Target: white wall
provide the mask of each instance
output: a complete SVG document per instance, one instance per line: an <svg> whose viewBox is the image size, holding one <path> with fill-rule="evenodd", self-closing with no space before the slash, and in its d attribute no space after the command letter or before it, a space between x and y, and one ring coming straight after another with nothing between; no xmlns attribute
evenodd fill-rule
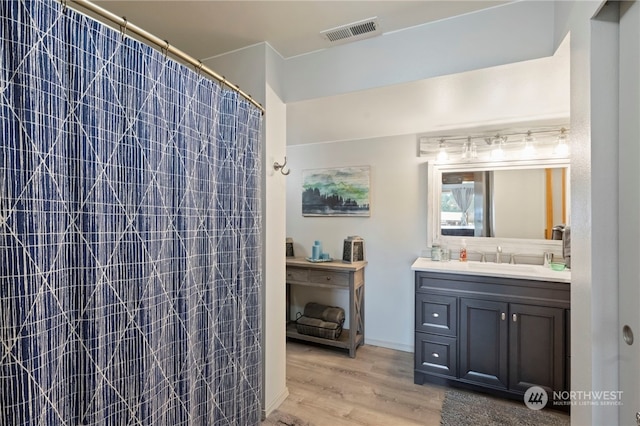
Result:
<svg viewBox="0 0 640 426"><path fill-rule="evenodd" d="M379 128L376 123L355 128L350 121L354 115L377 117L377 121L398 121L407 124L400 112L388 110L385 101L392 88L381 88L345 95L334 96L287 105L288 138L292 132L305 140L288 140L287 153L293 171L287 180L287 235L296 241L296 255L309 255L313 241L319 239L333 256L341 256L342 240L349 235L359 235L364 238L367 257L365 311L365 343L412 351L414 343L413 332L413 276L409 266L427 247L427 166L417 155L417 137L415 133L346 140L330 143L307 143L324 135L344 139L337 135L368 135L372 127ZM567 114L569 106L568 56L561 56L501 66L432 79L420 84L425 90L420 93L426 98L435 97L443 102L425 103L422 132L437 131L441 122L449 128L485 124L491 116L514 121ZM346 166L350 165L370 165L372 169L372 213L370 218L311 218L301 216L301 171L305 169ZM299 311L313 298L322 303L341 302L326 295L299 290L293 299ZM355 113L338 116L331 111L345 111L345 97ZM315 127L318 121L324 121L325 130ZM381 117L380 108L388 114L386 118ZM307 123L312 127L306 133Z"/></svg>
<svg viewBox="0 0 640 426"><path fill-rule="evenodd" d="M547 188L546 169L524 169L515 171L499 170L494 171L493 197L494 209L494 230L496 236L510 238L544 239L547 226ZM559 167L550 169L552 213L551 226L563 224L568 224L569 217L562 218L563 185L562 181L564 168ZM565 197L565 207L569 214L569 200ZM569 198L569 193L564 195Z"/></svg>
<svg viewBox="0 0 640 426"><path fill-rule="evenodd" d="M546 201L545 169L518 170L517 179L515 179L512 171L494 171L493 201L495 209L495 235L508 238L520 238L543 239L546 226L546 217L545 213ZM526 222L526 227L521 225Z"/></svg>
<svg viewBox="0 0 640 426"><path fill-rule="evenodd" d="M288 395L286 384L285 313L285 275L284 248L286 215L283 208L286 203L286 177L272 168L273 162L283 163L285 154L284 140L286 140L286 106L272 89L270 85L266 85L266 103L269 113L266 117L266 125L265 168L264 172L265 176L264 219L263 223L265 236L264 243L265 269L264 292L264 325L263 329L264 357L264 409L266 416L277 408Z"/></svg>
<svg viewBox="0 0 640 426"><path fill-rule="evenodd" d="M455 129L517 122L523 118L540 121L569 116L568 88L569 74L569 47L567 41L553 56L448 75L412 82L297 102L288 102L287 107L287 145L333 141L340 141L415 133L444 132Z"/></svg>
<svg viewBox="0 0 640 426"><path fill-rule="evenodd" d="M287 236L293 237L296 256L309 256L314 240L322 240L324 251L328 251L335 258L341 258L343 241L347 236L358 235L364 238L367 264L365 271L365 343L384 346L406 351L413 351L413 277L410 266L426 243L426 164L416 157L416 140L412 135L336 143L290 146L286 150L293 172L287 177ZM302 170L368 164L371 168L371 216L367 218L357 217L303 217L301 207ZM309 293L297 288L293 290L298 311L304 308L304 303L314 297L320 303L333 303L348 308L347 293L334 297L328 292Z"/></svg>

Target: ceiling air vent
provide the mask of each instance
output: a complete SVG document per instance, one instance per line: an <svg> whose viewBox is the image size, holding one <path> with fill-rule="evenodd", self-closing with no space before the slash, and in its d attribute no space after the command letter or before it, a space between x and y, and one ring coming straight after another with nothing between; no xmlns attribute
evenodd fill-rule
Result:
<svg viewBox="0 0 640 426"><path fill-rule="evenodd" d="M321 32L322 37L332 43L339 42L353 41L371 37L381 34L381 32L377 17L375 17L360 21L338 27L327 30Z"/></svg>

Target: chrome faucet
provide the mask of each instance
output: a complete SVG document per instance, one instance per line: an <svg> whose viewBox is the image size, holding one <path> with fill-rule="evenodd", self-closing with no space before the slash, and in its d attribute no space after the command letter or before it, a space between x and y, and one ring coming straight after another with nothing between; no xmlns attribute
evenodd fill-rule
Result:
<svg viewBox="0 0 640 426"><path fill-rule="evenodd" d="M502 263L501 257L502 251L502 250L501 246L497 246L496 254L495 263L499 263L498 264Z"/></svg>
<svg viewBox="0 0 640 426"><path fill-rule="evenodd" d="M480 257L479 261L483 263L487 262L486 261L486 255L484 252L478 251L469 251L468 253L472 254L476 254L480 256Z"/></svg>

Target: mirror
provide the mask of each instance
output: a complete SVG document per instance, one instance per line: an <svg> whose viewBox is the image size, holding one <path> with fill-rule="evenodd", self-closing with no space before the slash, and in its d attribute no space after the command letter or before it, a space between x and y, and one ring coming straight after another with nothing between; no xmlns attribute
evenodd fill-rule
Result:
<svg viewBox="0 0 640 426"><path fill-rule="evenodd" d="M457 171L442 173L442 179L440 205L440 235L475 237L521 238L530 239L551 239L559 234L553 232L554 227L567 224L567 167L550 168L512 169L511 170Z"/></svg>
<svg viewBox="0 0 640 426"><path fill-rule="evenodd" d="M430 240L467 238L480 239L484 238L534 240L544 241L558 239L558 225L569 224L570 216L569 159L549 159L529 162L517 162L431 165L430 182Z"/></svg>

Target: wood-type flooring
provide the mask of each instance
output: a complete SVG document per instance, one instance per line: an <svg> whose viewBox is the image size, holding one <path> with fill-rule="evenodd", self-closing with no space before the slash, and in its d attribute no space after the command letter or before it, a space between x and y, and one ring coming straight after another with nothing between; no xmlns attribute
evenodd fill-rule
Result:
<svg viewBox="0 0 640 426"><path fill-rule="evenodd" d="M421 386L413 384L413 353L366 345L359 347L355 358L350 358L347 352L293 341L287 341L287 384L289 396L275 412L280 416L296 418L300 421L293 424L320 426L364 425L385 426L407 426L414 425L427 426L440 424L442 405L446 388L429 384ZM274 424L290 424L279 421Z"/></svg>

